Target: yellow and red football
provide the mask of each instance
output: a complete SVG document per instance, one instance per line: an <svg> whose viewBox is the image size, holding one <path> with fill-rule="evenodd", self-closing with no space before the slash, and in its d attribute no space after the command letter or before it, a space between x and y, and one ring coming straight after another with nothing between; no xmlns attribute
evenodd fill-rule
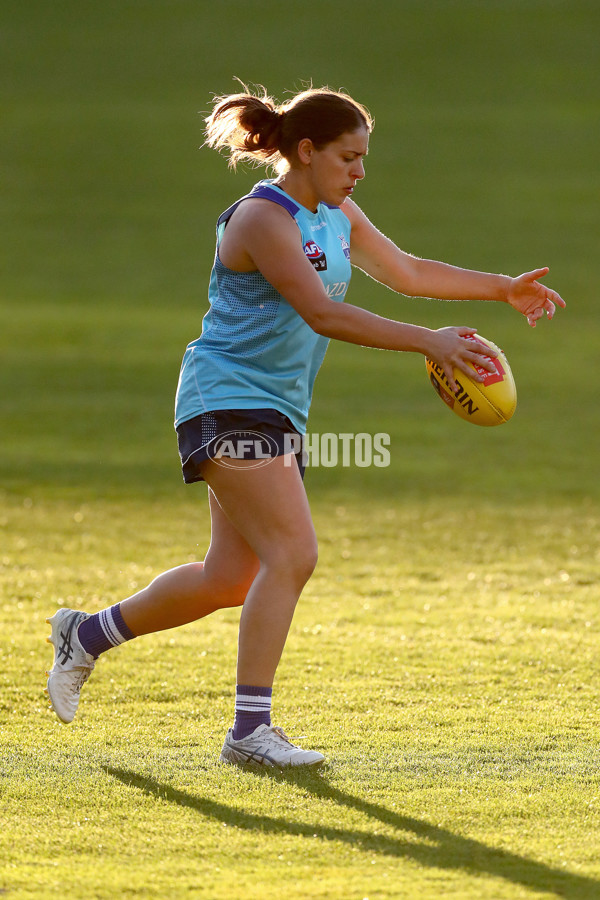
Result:
<svg viewBox="0 0 600 900"><path fill-rule="evenodd" d="M487 347L493 348L499 355L493 359L497 372L491 373L476 364L469 363L473 370L483 377L483 382L476 381L454 368L454 377L460 388L455 393L450 386L441 367L430 358L426 358L426 367L432 385L445 404L458 416L474 424L485 426L499 425L508 421L515 412L517 401L516 387L510 367L505 355L494 343L478 334L472 334L468 339Z"/></svg>

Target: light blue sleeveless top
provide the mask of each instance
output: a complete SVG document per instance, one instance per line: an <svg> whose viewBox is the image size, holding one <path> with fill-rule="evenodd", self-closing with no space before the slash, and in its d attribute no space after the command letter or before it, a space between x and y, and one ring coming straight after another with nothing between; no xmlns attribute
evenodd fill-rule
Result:
<svg viewBox="0 0 600 900"><path fill-rule="evenodd" d="M268 180L258 183L251 192L223 213L217 222L217 248L209 286L210 309L204 317L201 336L188 345L183 359L176 398L175 426L207 411L231 409L274 408L288 417L300 433L305 433L315 378L324 358L329 339L315 333L278 291L258 271L243 273L227 269L219 259L219 245L228 221L239 204L249 198L268 199L284 207L295 220L304 251L320 277L330 298L343 302L350 279L350 221L339 208L320 203L316 214L299 205L287 194Z"/></svg>

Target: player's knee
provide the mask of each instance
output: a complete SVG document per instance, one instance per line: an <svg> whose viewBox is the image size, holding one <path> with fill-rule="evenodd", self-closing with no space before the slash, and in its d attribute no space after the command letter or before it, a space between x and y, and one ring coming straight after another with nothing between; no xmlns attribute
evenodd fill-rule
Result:
<svg viewBox="0 0 600 900"><path fill-rule="evenodd" d="M292 580L297 587L302 588L310 578L316 566L318 558L318 547L315 533L307 533L292 540L282 541L280 545L272 550L265 562L270 569L276 572L282 580Z"/></svg>
<svg viewBox="0 0 600 900"><path fill-rule="evenodd" d="M300 568L300 574L305 584L312 575L316 567L318 560L318 547L316 538L311 539L303 547L300 556L299 566Z"/></svg>

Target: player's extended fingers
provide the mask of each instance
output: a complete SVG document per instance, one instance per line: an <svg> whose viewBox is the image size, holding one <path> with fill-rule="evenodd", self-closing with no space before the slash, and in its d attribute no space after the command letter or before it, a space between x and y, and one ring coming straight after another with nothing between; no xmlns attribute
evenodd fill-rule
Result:
<svg viewBox="0 0 600 900"><path fill-rule="evenodd" d="M544 307L539 307L527 314L527 319L528 323L531 327L535 327L537 320L541 318L544 314ZM550 319L552 317L549 315Z"/></svg>
<svg viewBox="0 0 600 900"><path fill-rule="evenodd" d="M549 267L542 267L527 273L524 273L522 277L527 280L532 282L544 277L549 273Z"/></svg>
<svg viewBox="0 0 600 900"><path fill-rule="evenodd" d="M484 369L488 372L496 374L497 370L492 360L479 357L472 360L477 367L475 369L467 358L462 358L457 361L454 367L454 375L458 372L464 374L473 381L478 382L483 382L486 376L481 370Z"/></svg>
<svg viewBox="0 0 600 900"><path fill-rule="evenodd" d="M471 350L464 354L463 358L466 362L470 362L479 367L491 373L496 373L497 371L494 361L498 354L494 349L485 347L485 353L480 350L476 351ZM465 366L463 370L472 377L476 377L469 367Z"/></svg>
<svg viewBox="0 0 600 900"><path fill-rule="evenodd" d="M562 298L560 294L554 290L548 289L546 293L546 297L547 311L550 307L552 311L553 316L555 311L556 305L562 308L566 308L566 301Z"/></svg>
<svg viewBox="0 0 600 900"><path fill-rule="evenodd" d="M452 365L444 364L442 368L447 382L453 392L456 393L458 392L459 388L458 384L454 376L455 369Z"/></svg>
<svg viewBox="0 0 600 900"><path fill-rule="evenodd" d="M498 351L492 347L478 340L474 333L465 336L464 346L462 357L465 361L470 362L494 374L497 370L493 361L498 355ZM472 371L469 367L462 370L474 378Z"/></svg>
<svg viewBox="0 0 600 900"><path fill-rule="evenodd" d="M543 311L545 311L549 319L553 318L557 305L565 309L566 303L559 293L550 288L546 288L545 285L539 285L545 294L543 304ZM530 283L534 283L549 273L549 267L543 267L526 273L520 276L521 279ZM543 313L542 311L539 315L535 315L537 320ZM535 309L535 313L539 312Z"/></svg>
<svg viewBox="0 0 600 900"><path fill-rule="evenodd" d="M485 372L494 373L498 372L490 353L497 354L489 348L484 348L488 351L488 355L483 355L479 352L471 350L464 352L457 357L454 362L454 366L446 367L445 373L452 388L455 392L459 389L454 376L456 372L463 373L475 382L483 382L486 376ZM449 377L449 371L452 371L452 378Z"/></svg>

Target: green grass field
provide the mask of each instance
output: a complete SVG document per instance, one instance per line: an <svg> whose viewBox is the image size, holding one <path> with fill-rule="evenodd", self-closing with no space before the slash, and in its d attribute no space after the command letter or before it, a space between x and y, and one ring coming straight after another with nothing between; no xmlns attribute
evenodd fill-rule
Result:
<svg viewBox="0 0 600 900"><path fill-rule="evenodd" d="M6 1L0 38L3 82L0 454L0 894L9 898L241 898L273 893L303 900L600 898L600 805L598 649L600 556L597 265L600 189L597 156L600 134L597 45L600 11L593 0L326 2L319 8L280 2L167 0L43 3ZM515 419L500 429L478 429L451 416L431 390L420 358L334 345L318 379L311 431L390 433L390 468L312 468L306 480L320 540L320 563L302 598L275 685L276 721L329 759L320 774L256 775L220 766L216 759L232 716L238 612L227 611L183 629L142 638L99 660L73 726L62 726L46 708L44 671L51 659L44 619L62 604L95 611L124 597L165 568L203 556L209 537L204 488L182 485L171 419L175 386L183 347L200 332L216 215L256 180L256 172L230 173L216 154L202 149L201 116L213 94L233 90L232 76L266 85L278 97L310 80L350 91L369 106L376 119L365 179L355 197L372 219L408 251L476 268L514 273L545 264L569 308L533 331L509 309L479 304L457 306L399 298L357 274L348 300L389 316L430 325L471 324L505 348L519 388Z"/></svg>

